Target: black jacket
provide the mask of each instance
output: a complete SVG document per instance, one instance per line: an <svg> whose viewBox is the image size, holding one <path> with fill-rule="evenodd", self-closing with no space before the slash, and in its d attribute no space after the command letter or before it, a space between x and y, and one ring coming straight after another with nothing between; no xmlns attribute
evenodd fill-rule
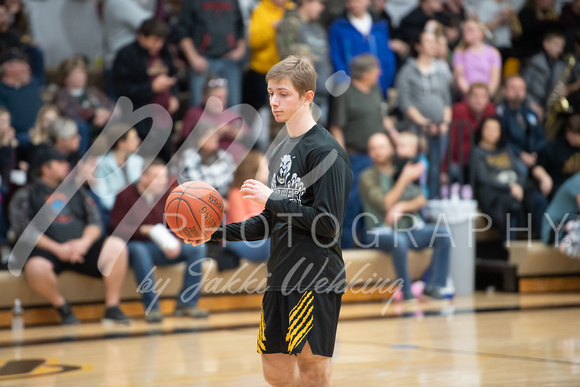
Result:
<svg viewBox="0 0 580 387"><path fill-rule="evenodd" d="M115 89L118 96L124 96L129 98L132 102L135 109L151 103L154 96L151 79L147 72L149 53L136 41L118 51L113 66L113 77ZM165 45L160 52L161 58L169 70L168 76L172 77L176 75L176 71L168 49ZM172 95L177 95L177 88L174 86L172 90Z"/></svg>

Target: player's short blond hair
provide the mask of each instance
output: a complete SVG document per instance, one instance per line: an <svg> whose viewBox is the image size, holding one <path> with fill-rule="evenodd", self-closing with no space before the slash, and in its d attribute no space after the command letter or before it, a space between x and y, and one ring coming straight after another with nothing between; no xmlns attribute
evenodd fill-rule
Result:
<svg viewBox="0 0 580 387"><path fill-rule="evenodd" d="M271 80L277 82L285 80L289 80L302 98L308 91L316 92L316 73L313 67L308 60L294 55L291 55L286 58L275 65L269 70L266 76L267 83Z"/></svg>

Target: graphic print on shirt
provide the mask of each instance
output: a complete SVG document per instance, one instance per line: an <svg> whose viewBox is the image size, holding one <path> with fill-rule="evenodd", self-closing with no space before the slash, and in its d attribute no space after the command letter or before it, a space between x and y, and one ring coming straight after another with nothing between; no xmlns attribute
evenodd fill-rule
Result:
<svg viewBox="0 0 580 387"><path fill-rule="evenodd" d="M306 189L301 177L298 177L296 173L291 174L292 162L292 157L289 155L285 155L281 157L279 169L272 177L270 188L277 193L287 198L300 204L302 195L305 193Z"/></svg>
<svg viewBox="0 0 580 387"><path fill-rule="evenodd" d="M46 203L50 206L51 210L56 217L54 221L55 224L66 224L70 223L73 219L73 217L69 210L67 209L66 204L68 197L61 193L55 193L46 197Z"/></svg>

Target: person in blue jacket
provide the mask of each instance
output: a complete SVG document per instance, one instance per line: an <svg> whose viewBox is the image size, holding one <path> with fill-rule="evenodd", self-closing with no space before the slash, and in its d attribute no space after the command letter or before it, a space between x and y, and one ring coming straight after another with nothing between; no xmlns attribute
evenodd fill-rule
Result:
<svg viewBox="0 0 580 387"><path fill-rule="evenodd" d="M385 20L375 21L368 10L370 5L370 0L346 0L347 11L344 17L337 19L331 26L329 32L330 54L334 72L343 71L349 75L348 64L353 57L363 53L371 53L379 59L381 71L379 82L384 96L386 96L387 89L393 86L396 70L395 56L388 43L390 39L388 24Z"/></svg>

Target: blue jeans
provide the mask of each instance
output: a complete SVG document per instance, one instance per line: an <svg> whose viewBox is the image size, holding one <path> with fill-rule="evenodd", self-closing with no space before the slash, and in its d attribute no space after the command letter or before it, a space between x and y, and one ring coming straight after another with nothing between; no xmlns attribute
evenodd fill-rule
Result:
<svg viewBox="0 0 580 387"><path fill-rule="evenodd" d="M130 264L134 271L136 282L138 286L138 290L142 295L142 301L146 310L152 305L151 310L158 310L159 306L157 298L161 295L156 295L154 287L146 285L156 283L152 277L152 271L155 265L161 266L170 265L185 261L187 265L184 276L182 289L177 302L178 306L196 306L201 292L202 264L203 259L206 254L206 245L194 246L188 244L182 243L180 255L174 259L168 259L160 248L153 241L130 241L128 245ZM168 279L163 279L159 282L162 284Z"/></svg>
<svg viewBox="0 0 580 387"><path fill-rule="evenodd" d="M268 260L270 255L270 238L265 240L257 241L247 241L227 242L225 248L230 250L236 253L239 257L244 258L253 262L263 262Z"/></svg>
<svg viewBox="0 0 580 387"><path fill-rule="evenodd" d="M403 293L406 298L412 297L411 287L412 281L408 273L407 254L408 250L421 250L428 247L432 247L433 251L430 265L427 270L430 274L427 283L428 286L443 287L446 285L447 276L449 271L449 264L451 243L450 239L449 232L444 226L440 226L436 229L434 224L426 224L422 227L418 227L408 232L404 231L395 231L389 227L377 227L368 232L366 243L370 244L376 239L371 248L376 248L391 254L394 267L398 277L403 280ZM434 233L438 235L433 238Z"/></svg>
<svg viewBox="0 0 580 387"><path fill-rule="evenodd" d="M428 181L429 199L440 198L440 168L444 159L446 152L448 140L448 134L441 136L428 136L428 159L429 163L428 170Z"/></svg>
<svg viewBox="0 0 580 387"><path fill-rule="evenodd" d="M356 154L352 153L348 155L351 162L353 174L353 182L350 190L344 217L341 245L343 249L356 248L353 236L353 231L356 234L364 235L364 219L360 219L355 226L354 221L356 217L363 212L362 202L359 190L359 176L364 170L372 165L372 161L367 154Z"/></svg>
<svg viewBox="0 0 580 387"><path fill-rule="evenodd" d="M241 63L229 59L219 58L206 58L209 64L208 71L201 73L191 70L190 85L190 106L194 107L202 104L202 91L208 72L227 79L228 81L228 107L233 107L241 103L242 81ZM264 90L264 95L266 94L266 90Z"/></svg>

